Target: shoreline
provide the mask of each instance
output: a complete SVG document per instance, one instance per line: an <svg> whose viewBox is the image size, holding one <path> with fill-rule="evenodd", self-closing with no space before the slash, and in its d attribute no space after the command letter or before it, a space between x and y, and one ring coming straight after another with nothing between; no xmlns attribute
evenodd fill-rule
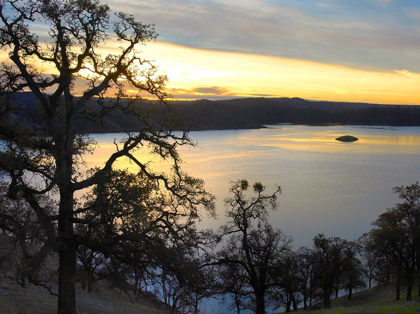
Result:
<svg viewBox="0 0 420 314"><path fill-rule="evenodd" d="M191 132L214 131L222 131L245 130L272 129L272 126L276 126L299 125L306 126L323 127L346 126L372 128L382 129L387 128L412 127L420 127L420 125L406 125L376 124L360 124L330 123L276 123L272 124L265 124L258 127L246 127L240 128L236 127L228 128L193 128L185 131L189 133ZM140 131L131 130L111 131L104 130L100 132L96 131L92 132L81 132L76 134L107 134L116 133L114 134L123 133L136 133ZM172 130L175 132L180 132L184 130Z"/></svg>

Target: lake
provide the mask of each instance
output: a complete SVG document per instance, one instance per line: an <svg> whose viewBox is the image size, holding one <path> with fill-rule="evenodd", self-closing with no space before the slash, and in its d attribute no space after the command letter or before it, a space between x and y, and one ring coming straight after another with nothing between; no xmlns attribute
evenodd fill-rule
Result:
<svg viewBox="0 0 420 314"><path fill-rule="evenodd" d="M270 223L294 238L293 244L295 249L303 245L311 246L314 235L322 232L328 236L338 236L352 241L371 229L371 223L384 211L398 202L398 197L392 191L393 186L413 184L420 179L420 127L319 126L290 125L271 125L264 129L246 130L201 131L190 132L190 137L197 143L197 147L181 147L180 152L184 162L183 168L187 173L205 180L207 189L217 196L218 220L213 220L204 215L200 227L205 228L216 228L222 224L224 219L224 206L223 199L227 197L231 181L246 178L251 182L260 181L267 187L267 192L272 192L276 184L282 187L278 210L270 214ZM116 134L95 134L94 138L98 141L99 146L95 154L87 159L90 164L100 165L104 156L115 150L113 139L122 135ZM352 143L339 142L334 139L345 134L356 136L360 140ZM133 165L120 163L119 167L136 169ZM140 150L139 155L144 161L149 157L142 154Z"/></svg>

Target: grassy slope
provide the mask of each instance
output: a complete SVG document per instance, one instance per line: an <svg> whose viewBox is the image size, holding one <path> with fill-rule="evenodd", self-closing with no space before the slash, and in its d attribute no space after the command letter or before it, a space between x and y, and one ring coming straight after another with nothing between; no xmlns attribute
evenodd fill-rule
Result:
<svg viewBox="0 0 420 314"><path fill-rule="evenodd" d="M77 314L105 314L109 313L140 314L161 314L168 313L163 309L159 309L150 301L146 299L142 300L138 303L134 303L128 302L126 296L113 289L102 287L100 291L93 292L92 294L78 290L76 295L77 301ZM57 312L57 298L51 295L44 289L40 287L30 286L24 289L16 285L7 286L3 282L0 286L0 313L21 314L31 313L34 314L52 314Z"/></svg>
<svg viewBox="0 0 420 314"><path fill-rule="evenodd" d="M321 314L353 314L360 313L364 314L391 313L411 314L420 313L420 299L417 287L413 292L413 300L409 302L405 300L405 294L403 290L400 301L395 301L395 291L393 286L386 286L384 287L377 287L354 294L352 300L348 300L346 295L332 301L332 309L326 310L309 311L306 313ZM110 289L106 285L102 285L91 294L77 289L77 314L112 314L116 313L133 314L164 314L168 312L155 306L151 300L143 299L138 303L134 303L128 302L127 297L116 290ZM56 297L52 296L44 289L40 287L29 286L24 289L16 285L7 286L3 282L0 286L0 313L21 314L31 313L34 314L55 314L57 310L56 305L57 301Z"/></svg>
<svg viewBox="0 0 420 314"><path fill-rule="evenodd" d="M15 314L50 314L57 313L57 297L50 295L48 291L41 287L29 285L25 288L12 283L2 275L14 269L15 258L19 259L13 246L7 241L9 238L3 234L0 234L0 314L6 313ZM78 283L76 293L77 314L117 314L121 313L128 314L163 314L168 313L164 308L164 306L155 299L145 294L140 299L138 303L129 302L128 296L116 289L111 288L111 284L104 280L93 284L93 293L88 293L81 290Z"/></svg>
<svg viewBox="0 0 420 314"><path fill-rule="evenodd" d="M332 308L329 310L320 310L308 312L315 314L325 314L329 313L334 314L354 314L358 313L369 314L384 313L382 314L391 313L404 313L409 314L420 313L420 298L418 295L418 286L413 291L412 301L405 301L406 294L404 290L402 290L400 301L395 301L395 289L392 285L388 286L377 287L354 294L352 300L348 300L347 295L333 300L331 304Z"/></svg>

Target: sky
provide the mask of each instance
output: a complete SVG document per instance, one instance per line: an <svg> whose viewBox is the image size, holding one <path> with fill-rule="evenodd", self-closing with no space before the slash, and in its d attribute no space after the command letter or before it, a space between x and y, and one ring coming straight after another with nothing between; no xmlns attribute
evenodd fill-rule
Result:
<svg viewBox="0 0 420 314"><path fill-rule="evenodd" d="M151 56L169 78L168 89L175 98L195 98L222 99L238 97L300 97L306 99L397 104L420 104L420 0L206 0L106 0L112 9L128 12L145 23L154 23L159 34L158 40L144 48L144 53Z"/></svg>
<svg viewBox="0 0 420 314"><path fill-rule="evenodd" d="M122 11L133 15L136 19L145 23L154 23L159 36L156 42L149 43L141 49L144 56L155 61L162 73L168 76L167 90L176 99L224 99L250 97L299 97L312 100L322 100L398 104L420 104L420 1L416 0L101 0L109 5L112 11ZM103 53L117 48L115 41L110 41Z"/></svg>

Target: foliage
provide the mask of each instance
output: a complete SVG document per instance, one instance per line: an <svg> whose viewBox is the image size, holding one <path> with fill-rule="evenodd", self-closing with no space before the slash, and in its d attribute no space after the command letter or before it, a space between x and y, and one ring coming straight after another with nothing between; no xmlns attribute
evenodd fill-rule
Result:
<svg viewBox="0 0 420 314"><path fill-rule="evenodd" d="M159 226L166 225L161 232L167 232L171 239L177 241L190 232L194 221L199 219L199 208L213 209L213 198L204 190L202 181L185 175L180 168L181 161L177 149L181 145L192 145L187 132L172 132L176 122L171 115L155 122L152 113L138 110L132 105L144 95L151 95L163 102L166 95L164 91L166 77L158 74L156 66L149 60L143 59L138 52L138 46L155 39L157 35L152 25L144 25L125 13L117 13L111 18L109 6L100 4L97 0L40 0L7 0L0 3L0 48L9 51L10 63L1 65L0 74L0 88L3 97L0 108L0 135L3 139L0 149L0 165L2 181L8 185L7 195L9 199L26 203L25 214L33 218L39 230L40 260L45 259L49 252L57 252L59 257L58 313L75 313L75 291L77 248L81 246L106 255L113 254L127 258L122 249L130 245L133 251L141 251L144 238L139 235L143 242L134 242L135 233L153 226L153 218ZM104 167L83 172L83 155L93 151L95 143L89 136L78 134L78 124L99 121L115 112L133 117L139 120L137 132L128 134L122 143L115 143L116 149L105 161ZM125 157L138 167L141 174L126 179L143 182L137 190L114 176L123 174L113 172L115 161ZM145 162L135 157L134 151L141 148L149 151L158 160L172 163L172 173L154 173ZM138 204L130 204L130 194L121 199L111 193L101 194L111 187L120 192L125 189L134 193L144 193ZM101 56L98 50L111 39L117 39L119 44L116 54ZM37 100L36 104L18 104L16 94L24 91L31 91ZM10 228L15 217L5 214L2 228L14 234L19 230ZM20 112L39 111L29 123L19 123ZM48 36L39 37L36 33L37 23L42 23L48 30ZM155 202L151 211L147 213L141 203L145 198ZM83 201L76 198L77 194L91 189L92 193ZM40 64L53 69L52 73L41 72L36 67ZM76 96L75 87L82 85L86 87L80 96ZM166 189L165 201L160 203L159 194ZM126 93L128 89L139 91L133 95ZM150 189L156 189L157 198ZM120 200L122 206L115 207ZM155 211L162 205L160 212Z"/></svg>

